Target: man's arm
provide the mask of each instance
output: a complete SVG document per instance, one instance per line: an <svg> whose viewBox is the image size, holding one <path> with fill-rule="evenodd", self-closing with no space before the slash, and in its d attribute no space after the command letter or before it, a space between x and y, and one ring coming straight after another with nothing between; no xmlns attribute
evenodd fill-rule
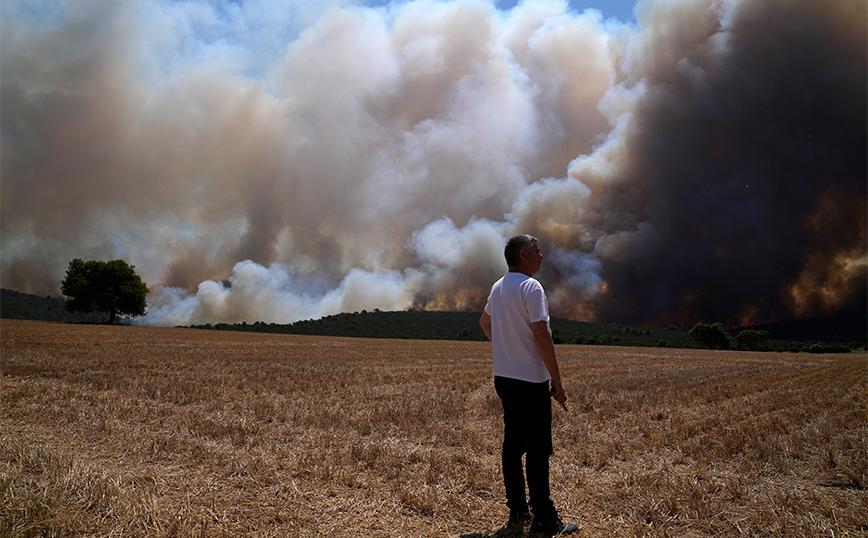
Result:
<svg viewBox="0 0 868 538"><path fill-rule="evenodd" d="M554 391L553 398L560 403L566 402L567 398L562 385L552 336L549 332L547 322L543 320L531 324L534 337L537 347L544 363L551 377L551 384Z"/></svg>
<svg viewBox="0 0 868 538"><path fill-rule="evenodd" d="M479 323L482 329L489 340L492 340L492 335L491 331L492 323L492 317L487 313L485 311L480 319Z"/></svg>

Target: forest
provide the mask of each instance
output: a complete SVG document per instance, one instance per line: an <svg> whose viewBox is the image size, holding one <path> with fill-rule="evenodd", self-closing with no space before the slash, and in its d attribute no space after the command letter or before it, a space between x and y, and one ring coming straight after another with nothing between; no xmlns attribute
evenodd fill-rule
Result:
<svg viewBox="0 0 868 538"><path fill-rule="evenodd" d="M315 319L283 324L260 321L193 325L197 329L304 335L423 340L483 341L485 337L478 324L480 312L441 312L414 310L398 311L376 310L337 314ZM737 349L737 335L747 330L768 332L769 336L756 350L794 352L838 352L866 348L868 317L865 312L806 320L797 320L744 327L727 328L726 333L733 349ZM553 318L551 322L554 341L558 344L698 349L708 347L696 341L689 333L690 327L682 328L671 325L665 328L639 327L613 323L599 323ZM65 312L62 297L43 297L2 289L0 293L0 316L4 319L19 319L76 323L102 323L108 321L108 314ZM120 322L132 323L130 319L121 317Z"/></svg>

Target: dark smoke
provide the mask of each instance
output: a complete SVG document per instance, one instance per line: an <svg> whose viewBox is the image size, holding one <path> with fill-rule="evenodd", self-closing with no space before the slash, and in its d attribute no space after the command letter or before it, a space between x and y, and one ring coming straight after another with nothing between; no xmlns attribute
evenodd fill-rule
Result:
<svg viewBox="0 0 868 538"><path fill-rule="evenodd" d="M613 164L604 174L592 168L596 155L573 166L570 176L591 185L593 193L584 206L578 229L595 237L594 252L601 259L607 290L596 300L594 312L599 319L664 325L672 321L691 323L702 320L739 323L823 314L848 306L866 309L866 123L866 4L846 1L787 1L729 3L723 13L704 3L646 4L639 17L651 30L630 37L624 49L622 86L640 89L623 127L613 133L613 148L600 151ZM793 286L799 296L816 296L805 304L793 304ZM571 244L583 246L578 236Z"/></svg>

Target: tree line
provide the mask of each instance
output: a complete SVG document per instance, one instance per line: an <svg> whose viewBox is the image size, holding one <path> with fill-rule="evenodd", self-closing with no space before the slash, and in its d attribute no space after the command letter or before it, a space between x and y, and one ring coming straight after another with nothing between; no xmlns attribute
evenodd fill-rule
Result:
<svg viewBox="0 0 868 538"><path fill-rule="evenodd" d="M680 331L673 324L665 329L623 326L618 324L593 323L554 318L551 323L554 340L556 344L609 345L652 347L704 348L726 350L771 351L846 352L865 346L865 339L847 342L791 341L772 339L768 330L752 329L739 330L734 336L720 323L699 323L686 332ZM353 337L461 340L486 340L478 324L479 313L465 312L426 312L422 311L386 312L369 312L343 313L318 319L286 324L255 322L208 324L191 326L202 329L227 330ZM86 261L76 258L70 262L60 290L66 297L63 306L64 311L82 316L102 312L109 315L108 323L115 323L119 316L142 316L146 314L146 299L149 289L131 265L122 260L102 261ZM4 290L4 302L8 305L13 299L20 303L22 294L14 296ZM93 317L78 317L76 321L93 322ZM23 317L19 315L7 316L9 309L5 307L3 317ZM50 298L46 298L48 311L52 309ZM57 314L52 312L51 317L41 319L56 320Z"/></svg>
<svg viewBox="0 0 868 538"><path fill-rule="evenodd" d="M742 330L733 337L725 329L721 323L706 324L700 323L690 329L689 334L692 339L703 347L710 349L718 349L722 350L733 349L752 351L805 351L813 353L845 353L860 348L865 349L865 342L856 341L847 343L833 342L816 342L788 344L783 343L784 350L780 342L772 342L768 331L749 329Z"/></svg>

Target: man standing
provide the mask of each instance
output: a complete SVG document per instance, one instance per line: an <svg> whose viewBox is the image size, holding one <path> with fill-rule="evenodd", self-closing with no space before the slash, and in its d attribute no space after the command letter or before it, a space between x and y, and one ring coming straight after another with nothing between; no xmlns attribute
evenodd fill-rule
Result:
<svg viewBox="0 0 868 538"><path fill-rule="evenodd" d="M546 296L541 284L532 277L539 271L543 258L537 238L527 235L519 235L508 240L504 252L509 271L493 285L479 325L492 342L494 382L504 410L504 436L502 452L502 468L510 516L507 523L507 528L519 528L533 516L531 531L549 534L569 534L578 531L577 525L563 523L550 497L549 478L549 458L553 453L550 397L563 404L567 398L562 385L549 324L550 320ZM527 485L531 513L525 493L525 475L522 464L522 455L526 455Z"/></svg>

